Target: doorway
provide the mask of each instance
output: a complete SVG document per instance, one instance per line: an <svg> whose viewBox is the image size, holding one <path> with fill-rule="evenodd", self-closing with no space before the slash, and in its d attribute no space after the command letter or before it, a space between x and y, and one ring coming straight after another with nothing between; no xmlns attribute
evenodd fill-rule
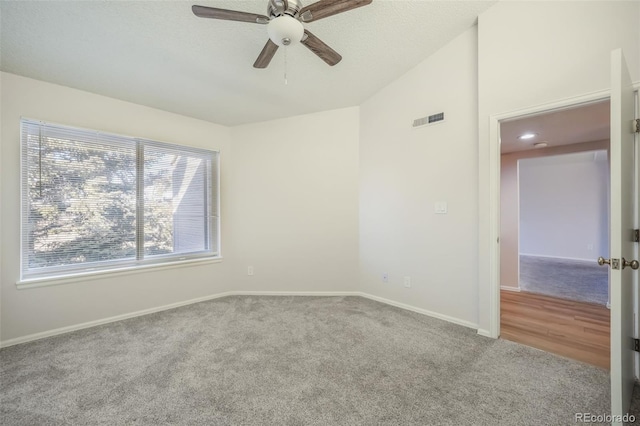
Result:
<svg viewBox="0 0 640 426"><path fill-rule="evenodd" d="M500 285L500 319L501 337L605 368L610 365L610 318L608 308L608 271L598 266L596 258L608 253L608 203L609 171L608 156L610 127L609 100L522 117L502 122L500 128L501 152L500 201Z"/></svg>

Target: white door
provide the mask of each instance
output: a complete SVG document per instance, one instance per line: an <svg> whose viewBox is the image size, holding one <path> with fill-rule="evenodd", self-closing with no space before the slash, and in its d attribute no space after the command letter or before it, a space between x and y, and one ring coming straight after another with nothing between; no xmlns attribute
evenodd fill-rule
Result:
<svg viewBox="0 0 640 426"><path fill-rule="evenodd" d="M635 140L632 124L635 114L634 93L629 72L622 51L619 49L612 52L611 61L611 174L610 266L611 270L611 386L612 412L613 416L626 414L629 408L634 384L634 354L633 349L634 297L633 284L635 271L624 263L634 261L635 245L632 239L636 212L634 212L637 190L634 186Z"/></svg>

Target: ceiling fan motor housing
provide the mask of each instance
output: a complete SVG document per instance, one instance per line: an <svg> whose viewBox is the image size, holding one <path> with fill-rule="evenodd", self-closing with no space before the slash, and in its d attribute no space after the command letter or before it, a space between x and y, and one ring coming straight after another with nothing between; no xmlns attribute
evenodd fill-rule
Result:
<svg viewBox="0 0 640 426"><path fill-rule="evenodd" d="M286 14L296 18L298 17L299 13L303 6L300 0L270 0L268 5L267 14L272 18L274 18Z"/></svg>

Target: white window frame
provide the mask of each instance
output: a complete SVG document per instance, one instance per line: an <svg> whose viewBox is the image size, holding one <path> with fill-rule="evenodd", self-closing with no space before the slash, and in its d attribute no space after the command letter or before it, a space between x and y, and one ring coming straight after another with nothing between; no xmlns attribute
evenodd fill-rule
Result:
<svg viewBox="0 0 640 426"><path fill-rule="evenodd" d="M55 283L75 281L89 275L115 274L141 272L150 268L160 268L175 267L196 262L221 262L220 237L220 151L211 150L138 138L21 117L20 122L20 177L21 240L20 255L20 279L17 284L19 288L37 287L51 282ZM29 271L27 267L29 240L27 229L29 209L26 192L29 184L28 180L26 150L26 135L22 135L25 123L67 129L71 132L85 132L119 139L130 142L136 151L136 257L132 259L114 260L81 263L69 265L39 268ZM162 255L144 256L144 223L140 220L144 218L144 190L144 169L143 154L145 144L157 147L178 150L210 157L210 192L206 195L209 202L209 219L205 225L208 229L207 248L203 251Z"/></svg>

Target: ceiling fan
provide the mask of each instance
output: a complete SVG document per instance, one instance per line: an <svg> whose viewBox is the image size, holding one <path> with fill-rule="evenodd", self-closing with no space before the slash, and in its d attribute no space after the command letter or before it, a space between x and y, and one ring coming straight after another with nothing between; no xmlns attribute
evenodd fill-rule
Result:
<svg viewBox="0 0 640 426"><path fill-rule="evenodd" d="M253 66L257 68L266 68L275 54L279 47L293 45L300 42L329 65L333 66L340 62L343 57L305 28L302 23L312 22L324 18L370 4L373 0L320 0L308 6L303 6L300 0L269 0L267 11L268 16L238 11L195 5L191 6L193 13L198 17L254 23L267 25L269 39L259 55Z"/></svg>

